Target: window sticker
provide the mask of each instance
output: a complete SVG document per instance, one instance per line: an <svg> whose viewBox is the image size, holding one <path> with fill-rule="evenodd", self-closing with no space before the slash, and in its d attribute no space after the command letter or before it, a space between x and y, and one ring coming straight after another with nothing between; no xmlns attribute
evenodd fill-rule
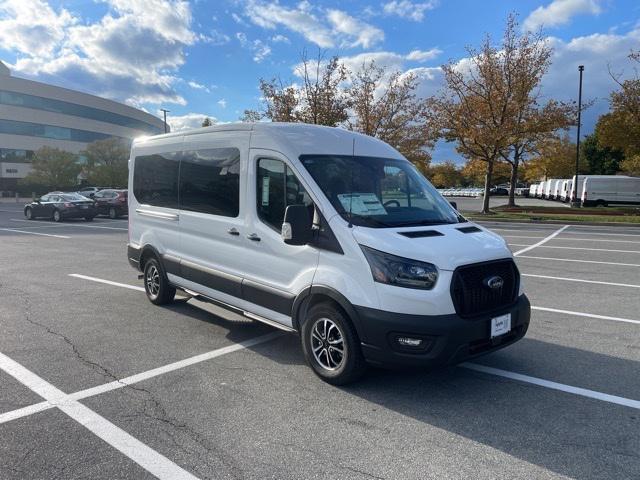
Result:
<svg viewBox="0 0 640 480"><path fill-rule="evenodd" d="M346 212L351 212L355 214L364 216L373 215L386 215L387 213L384 207L378 198L374 193L354 193L349 194L349 193L337 195L342 205Z"/></svg>
<svg viewBox="0 0 640 480"><path fill-rule="evenodd" d="M270 177L268 176L264 176L262 180L262 206L268 206L269 204L269 195Z"/></svg>

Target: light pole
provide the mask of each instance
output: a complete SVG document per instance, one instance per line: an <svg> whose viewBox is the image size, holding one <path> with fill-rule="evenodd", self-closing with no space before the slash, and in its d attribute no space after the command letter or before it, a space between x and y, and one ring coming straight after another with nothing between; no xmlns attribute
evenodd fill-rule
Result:
<svg viewBox="0 0 640 480"><path fill-rule="evenodd" d="M578 66L579 74L579 87L578 110L577 136L576 147L575 179L573 187L574 193L574 200L571 206L580 207L581 201L578 197L578 182L579 166L580 144L581 113L582 84L584 67L583 65Z"/></svg>
<svg viewBox="0 0 640 480"><path fill-rule="evenodd" d="M163 112L164 116L164 133L166 133L168 132L167 119L167 113L170 111L166 109L159 109Z"/></svg>

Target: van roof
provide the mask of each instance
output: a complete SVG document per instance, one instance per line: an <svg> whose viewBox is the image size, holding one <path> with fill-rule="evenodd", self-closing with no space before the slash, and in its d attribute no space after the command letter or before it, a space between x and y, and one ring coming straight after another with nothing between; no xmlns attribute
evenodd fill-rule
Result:
<svg viewBox="0 0 640 480"><path fill-rule="evenodd" d="M252 132L252 144L260 148L276 149L284 153L291 147L296 154L307 153L318 153L330 146L333 154L352 154L354 145L356 155L364 155L385 156L391 158L403 158L392 146L376 138L356 132L337 127L332 127L301 123L261 122L251 123L236 122L153 136L141 137L134 140L132 147L152 146L156 142L171 138L182 137L196 141L196 136L220 132L228 132L239 131Z"/></svg>

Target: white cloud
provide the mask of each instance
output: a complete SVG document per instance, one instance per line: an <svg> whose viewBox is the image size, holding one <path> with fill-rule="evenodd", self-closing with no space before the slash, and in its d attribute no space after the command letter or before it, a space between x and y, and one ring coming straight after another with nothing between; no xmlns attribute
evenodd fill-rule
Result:
<svg viewBox="0 0 640 480"><path fill-rule="evenodd" d="M533 31L541 27L546 27L550 28L569 23L574 16L581 14L587 14L596 15L601 12L601 0L553 0L548 6L541 6L536 9L527 17L523 23L523 29Z"/></svg>
<svg viewBox="0 0 640 480"><path fill-rule="evenodd" d="M201 39L206 42L215 46L219 46L224 45L230 42L231 38L227 35L212 28L208 35L201 35Z"/></svg>
<svg viewBox="0 0 640 480"><path fill-rule="evenodd" d="M45 0L3 0L0 4L0 42L4 47L16 52L18 59L13 67L16 72L73 88L83 90L138 106L142 103L171 103L184 104L185 100L175 91L175 86L180 80L175 74L185 61L184 48L200 41L211 41L215 37L199 34L192 30L192 18L189 3L185 0L97 0L108 7L108 11L99 19L89 21L75 17L65 10L54 11Z"/></svg>
<svg viewBox="0 0 640 480"><path fill-rule="evenodd" d="M435 48L425 51L416 49L410 52L406 57L407 60L420 62L421 63L435 58L441 54L443 51L437 48Z"/></svg>
<svg viewBox="0 0 640 480"><path fill-rule="evenodd" d="M252 40L254 41L249 41L245 33L241 32L236 33L236 37L239 41L242 47L251 50L253 53L253 60L257 63L261 63L264 59L270 55L272 51L270 46L258 39Z"/></svg>
<svg viewBox="0 0 640 480"><path fill-rule="evenodd" d="M188 81L187 83L189 87L194 88L192 89L202 90L208 93L210 93L210 89L207 86L194 81Z"/></svg>
<svg viewBox="0 0 640 480"><path fill-rule="evenodd" d="M227 106L227 101L224 99L220 99L217 103L221 108L225 109Z"/></svg>
<svg viewBox="0 0 640 480"><path fill-rule="evenodd" d="M254 24L269 30L284 28L297 33L321 48L332 48L340 46L368 48L384 39L384 32L379 29L340 10L312 6L308 1L301 1L294 7L285 7L276 2L267 2L263 0L248 0L243 14Z"/></svg>
<svg viewBox="0 0 640 480"><path fill-rule="evenodd" d="M395 15L400 17L418 22L420 22L424 19L425 11L434 9L437 4L437 1L417 2L413 2L409 0L393 0L383 5L383 12L388 15Z"/></svg>
<svg viewBox="0 0 640 480"><path fill-rule="evenodd" d="M203 121L207 118L211 119L214 124L218 123L217 119L210 115L199 113L188 113L180 116L175 116L169 115L167 118L167 122L170 126L172 132L182 131L201 128ZM159 115L162 112L158 112Z"/></svg>
<svg viewBox="0 0 640 480"><path fill-rule="evenodd" d="M335 31L340 33L353 40L349 40L349 46L359 46L363 48L368 48L384 40L384 32L381 30L355 18L340 10L331 9L327 11L327 16Z"/></svg>
<svg viewBox="0 0 640 480"><path fill-rule="evenodd" d="M271 37L271 41L275 43L285 43L287 44L291 43L288 37L285 36L280 34L278 34Z"/></svg>

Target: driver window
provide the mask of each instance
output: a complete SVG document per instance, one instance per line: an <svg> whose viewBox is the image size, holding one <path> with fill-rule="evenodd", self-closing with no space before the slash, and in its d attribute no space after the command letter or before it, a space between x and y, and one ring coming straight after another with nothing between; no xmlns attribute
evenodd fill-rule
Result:
<svg viewBox="0 0 640 480"><path fill-rule="evenodd" d="M46 195L44 195L40 197L40 202L46 202L50 201L50 196Z"/></svg>
<svg viewBox="0 0 640 480"><path fill-rule="evenodd" d="M307 205L310 209L310 214L313 203L307 192L295 176L291 169L282 161L270 159L259 159L257 165L257 176L256 205L259 218L265 223L280 232L284 218L285 209L289 205Z"/></svg>

